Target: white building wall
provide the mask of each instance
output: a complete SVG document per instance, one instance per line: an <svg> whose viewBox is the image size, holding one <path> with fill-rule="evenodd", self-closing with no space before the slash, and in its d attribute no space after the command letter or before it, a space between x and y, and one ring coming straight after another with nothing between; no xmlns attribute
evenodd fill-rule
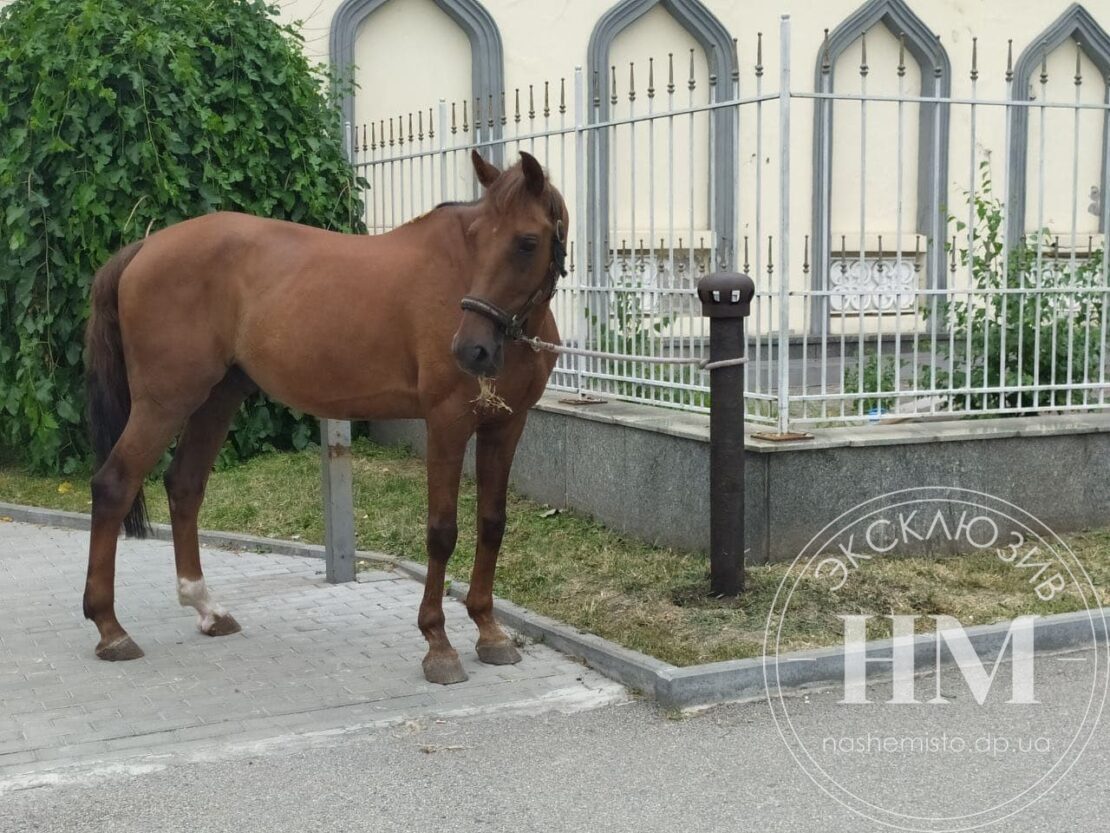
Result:
<svg viewBox="0 0 1110 833"><path fill-rule="evenodd" d="M356 118L379 118L470 95L470 55L465 37L432 0L391 0L364 23L357 45L361 89L356 100ZM979 96L1004 100L1007 39L1012 39L1015 57L1069 6L1069 0L1013 0L969 3L964 0L911 0L910 7L938 34L952 61L954 96L970 96L971 38L978 34ZM550 82L553 93L566 78L568 106L573 107L573 67L585 64L590 33L612 0L528 0L484 0L503 40L509 106L515 89ZM867 122L861 129L857 104L837 105L834 131L833 230L859 234L859 180L863 179L867 234L882 232L888 248L899 218L894 191L896 156L895 105L870 105ZM764 32L764 90L776 90L779 76L779 15L792 15L792 81L795 90L811 90L825 27L832 28L859 7L859 0L778 0L766 4L743 0L709 0L706 4L739 41L742 95L754 92L755 33ZM1067 233L1075 205L1078 230L1083 237L1098 230L1089 189L1099 181L1102 117L1088 112L1080 118L1077 186L1072 189L1073 113L1061 111L1048 117L1042 225ZM746 108L739 135L739 231L752 237L752 271L756 271L755 251L762 252L778 218L777 103L763 105L762 154L756 154L754 107ZM955 106L951 111L949 174L942 201L952 214L965 211L973 161L990 161L997 196L1003 197L1006 166L1005 122L999 107L979 106L973 143L969 107ZM624 31L613 46L612 60L619 65L617 89L626 90L628 61L637 63L637 109L646 108L646 59L652 56L661 70L668 52L675 52L679 101L683 103L690 37L659 7ZM803 243L811 227L813 106L799 99L791 108L791 284L802 287ZM307 55L314 60L327 60L329 26L341 0L283 0L281 19L301 22ZM628 212L616 225L639 237L649 216L646 159L639 157L634 178L627 164L617 171L618 210ZM704 122L696 131L693 149L676 138L676 180L688 186L691 161L697 180L693 201L696 228L707 225L707 196L702 183L706 141ZM916 107L904 107L902 221L904 246L911 242L916 200ZM869 34L869 92L892 92L896 87L897 41L891 33L877 30ZM1050 98L1074 98L1074 43L1067 42L1049 57ZM1031 114L1026 229L1036 228L1040 190L1037 146L1039 115ZM573 201L573 158L561 158L560 148L573 149L570 141L534 144ZM837 90L858 83L858 53L852 48L837 62ZM1085 58L1081 99L1095 102L1106 95L1105 83ZM1084 0L1083 5L1110 30L1110 0ZM755 241L755 170L761 170L763 188L758 207L762 237ZM862 129L867 135L867 169L861 174L858 153ZM705 89L705 58L698 50L696 66L700 96ZM916 90L919 70L909 59L905 89ZM665 193L657 170L655 213L665 209ZM675 194L676 213L689 213L690 196ZM636 221L633 229L629 202L633 177L636 182ZM664 81L656 74L657 102L662 103ZM639 154L647 137L638 138Z"/></svg>

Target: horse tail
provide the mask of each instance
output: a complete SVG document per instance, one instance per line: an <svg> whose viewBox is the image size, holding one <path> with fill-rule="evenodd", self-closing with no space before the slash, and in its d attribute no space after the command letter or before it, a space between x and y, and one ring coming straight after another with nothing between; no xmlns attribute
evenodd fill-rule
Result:
<svg viewBox="0 0 1110 833"><path fill-rule="evenodd" d="M91 313L86 332L86 384L89 430L98 470L105 463L124 430L131 412L131 395L127 376L118 309L118 288L123 273L143 245L141 240L122 248L107 261L95 275L92 285ZM145 538L150 532L144 495L141 487L124 521L124 528L130 537Z"/></svg>

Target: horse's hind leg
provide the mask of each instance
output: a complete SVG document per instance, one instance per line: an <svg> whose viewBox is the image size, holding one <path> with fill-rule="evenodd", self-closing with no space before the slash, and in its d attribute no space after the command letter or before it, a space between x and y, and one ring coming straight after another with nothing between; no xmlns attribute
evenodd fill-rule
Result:
<svg viewBox="0 0 1110 833"><path fill-rule="evenodd" d="M104 463L91 480L92 514L89 563L83 604L85 616L97 626L101 638L95 651L99 658L113 661L139 658L144 654L119 623L114 610L114 585L117 542L121 525L133 504L146 476L160 458L179 426L181 417L149 402L138 402L133 405L126 427Z"/></svg>
<svg viewBox="0 0 1110 833"><path fill-rule="evenodd" d="M205 403L189 418L175 452L174 458L164 478L170 510L176 567L178 599L181 605L194 607L198 614L198 629L208 636L220 636L239 632L239 624L210 595L201 567L198 537L198 517L210 471L223 443L235 413L253 386L244 374L233 368L212 391Z"/></svg>
<svg viewBox="0 0 1110 833"><path fill-rule="evenodd" d="M494 618L492 593L496 565L506 524L506 503L509 474L516 447L524 427L524 421L523 417L508 422L481 427L478 432L476 466L478 493L478 536L476 554L466 603L469 614L480 632L476 647L479 659L484 663L501 665L518 663L521 657L513 642Z"/></svg>

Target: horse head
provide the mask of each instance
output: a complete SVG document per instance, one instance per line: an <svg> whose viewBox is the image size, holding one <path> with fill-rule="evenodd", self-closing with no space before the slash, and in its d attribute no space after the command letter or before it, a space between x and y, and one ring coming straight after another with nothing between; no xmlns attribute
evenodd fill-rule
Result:
<svg viewBox="0 0 1110 833"><path fill-rule="evenodd" d="M543 315L560 276L565 275L566 231L569 220L566 205L560 193L549 181L541 165L532 155L521 151L519 163L503 172L474 150L471 155L477 177L483 188L482 198L475 204L478 212L466 231L474 259L468 293L462 300L463 317L451 343L455 358L461 369L475 376L496 376L504 363L504 340L521 338L531 318Z"/></svg>

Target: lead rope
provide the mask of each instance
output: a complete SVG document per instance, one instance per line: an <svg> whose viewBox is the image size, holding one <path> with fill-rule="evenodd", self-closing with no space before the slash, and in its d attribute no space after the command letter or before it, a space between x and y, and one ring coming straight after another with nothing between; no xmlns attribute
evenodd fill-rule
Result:
<svg viewBox="0 0 1110 833"><path fill-rule="evenodd" d="M527 344L536 352L546 351L558 354L579 355L589 357L661 364L696 366L700 369L710 371L721 368L743 365L749 362L746 357L742 357L712 361L688 357L664 357L631 355L569 347L543 341L536 337L521 336L516 339Z"/></svg>

